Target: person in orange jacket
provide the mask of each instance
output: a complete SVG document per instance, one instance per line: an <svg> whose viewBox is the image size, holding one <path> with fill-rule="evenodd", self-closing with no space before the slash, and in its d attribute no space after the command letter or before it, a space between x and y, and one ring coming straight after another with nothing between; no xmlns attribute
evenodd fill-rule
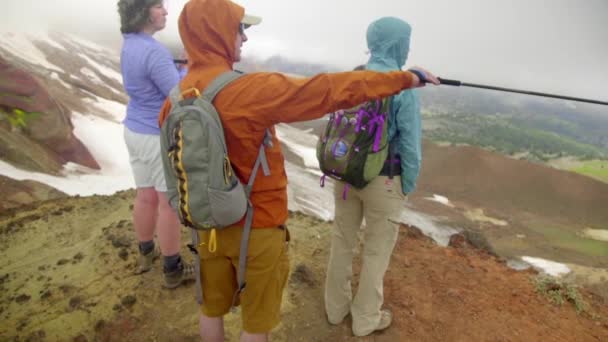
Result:
<svg viewBox="0 0 608 342"><path fill-rule="evenodd" d="M243 184L248 181L267 128L271 130L273 143L266 151L270 176L258 175L252 189L251 198L255 213L250 237L246 278L247 287L239 295L242 308L242 341L267 341L268 333L280 322L280 305L289 270L289 261L286 253L288 234L285 224L288 216L287 201L287 179L282 151L274 129L275 124L317 119L330 112L351 107L365 101L390 96L404 89L423 86L426 82L440 84L436 77L421 67L407 71L378 72L364 71L320 74L310 78L292 78L279 73L259 72L245 75L229 84L215 97L214 104L220 116L230 159L234 170ZM190 0L185 6L179 18L179 32L189 58L189 72L180 83L181 89L197 88L202 91L219 75L233 69L233 63L240 61L242 44L248 40L245 29L261 22L261 18L247 15L242 7L228 0ZM200 320L200 333L203 341L223 341L224 335L223 317L230 309L237 286L236 277L243 221L239 224L217 231L217 249L213 254L203 247L200 252L203 299ZM160 126L169 113L172 105L166 100L159 116ZM207 233L200 233L200 241L208 241Z"/></svg>

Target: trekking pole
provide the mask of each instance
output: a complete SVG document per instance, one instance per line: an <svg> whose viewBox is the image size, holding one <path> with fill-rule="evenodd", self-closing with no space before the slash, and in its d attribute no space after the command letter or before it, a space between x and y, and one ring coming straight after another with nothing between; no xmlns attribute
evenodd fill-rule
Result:
<svg viewBox="0 0 608 342"><path fill-rule="evenodd" d="M500 87L484 85L469 83L462 82L458 80L452 80L448 79L438 78L441 85L462 86L494 90L509 92L531 95L553 98L583 102L604 105L608 105L608 102L601 101L589 99L565 96L545 93L522 90Z"/></svg>

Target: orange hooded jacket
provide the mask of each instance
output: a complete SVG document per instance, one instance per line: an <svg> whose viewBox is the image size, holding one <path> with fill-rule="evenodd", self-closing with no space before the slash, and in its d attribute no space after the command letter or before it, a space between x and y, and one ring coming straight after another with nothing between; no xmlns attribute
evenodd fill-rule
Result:
<svg viewBox="0 0 608 342"><path fill-rule="evenodd" d="M266 150L271 176L264 176L261 172L257 176L250 196L254 207L253 228L274 227L285 223L288 216L287 201L287 178L284 166L284 158L274 130L274 124L317 119L330 112L351 107L368 100L387 97L412 86L412 73L399 71L384 73L369 71L357 71L331 74L321 74L311 78L291 78L279 73L257 73L247 74L228 85L215 98L214 103L223 124L229 157L236 173L244 184L248 181L267 127L273 134L273 147ZM228 0L190 0L185 6L179 18L179 32L189 58L189 72L179 84L182 90L194 87L202 91L213 80L222 73L231 70L235 56L235 44L240 22L244 15L244 8ZM165 101L159 117L159 125L163 123L171 108L170 101Z"/></svg>

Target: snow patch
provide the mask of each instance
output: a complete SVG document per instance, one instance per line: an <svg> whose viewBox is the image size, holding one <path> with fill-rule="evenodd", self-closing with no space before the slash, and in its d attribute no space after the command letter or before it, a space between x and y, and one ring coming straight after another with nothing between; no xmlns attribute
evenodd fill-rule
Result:
<svg viewBox="0 0 608 342"><path fill-rule="evenodd" d="M109 78L115 79L118 83L122 84L122 78L121 74L114 69L113 69L94 60L85 54L80 53L79 56L86 60L90 66L91 66L97 69L100 73Z"/></svg>
<svg viewBox="0 0 608 342"><path fill-rule="evenodd" d="M21 181L24 180L31 180L46 184L63 192L71 196L77 195L88 196L96 194L103 195L111 195L118 191L134 187L134 181L122 179L100 173L86 173L91 171L79 165L71 163L66 164L63 171L64 177L54 176L42 173L27 171L19 169L5 162L0 160L0 174L9 178ZM128 176L131 174L129 169Z"/></svg>
<svg viewBox="0 0 608 342"><path fill-rule="evenodd" d="M103 173L108 173L116 176L128 169L128 178L131 178L130 170L129 157L124 140L124 126L119 123L113 122L94 116L86 116L80 113L72 112L72 121L74 125L74 133L84 144L95 158L101 168Z"/></svg>
<svg viewBox="0 0 608 342"><path fill-rule="evenodd" d="M449 198L440 195L434 194L433 197L429 197L425 198L425 199L439 203L450 207L454 207L453 206L448 199Z"/></svg>
<svg viewBox="0 0 608 342"><path fill-rule="evenodd" d="M464 213L465 217L472 221L476 222L487 223L497 226L507 226L508 222L487 216L482 208L478 208L471 210L469 210Z"/></svg>
<svg viewBox="0 0 608 342"><path fill-rule="evenodd" d="M37 41L41 41L48 44L57 49L67 51L67 50L64 46L59 43L54 39L47 33L43 32L38 32L34 34L30 33L29 36L32 39Z"/></svg>
<svg viewBox="0 0 608 342"><path fill-rule="evenodd" d="M80 69L80 72L84 75L91 81L98 84L105 85L104 83L98 76L95 72L87 67L84 67Z"/></svg>
<svg viewBox="0 0 608 342"><path fill-rule="evenodd" d="M299 155L303 160L304 164L307 168L319 170L318 161L316 155L316 146L318 139L315 135L311 134L310 131L304 131L294 127L284 124L278 124L276 128L277 137L295 153ZM322 175L319 171L318 175Z"/></svg>
<svg viewBox="0 0 608 342"><path fill-rule="evenodd" d="M595 229L587 228L582 231L581 235L586 238L589 238L594 240L608 242L608 230L604 229Z"/></svg>
<svg viewBox="0 0 608 342"><path fill-rule="evenodd" d="M531 266L530 264L525 262L521 260L513 259L509 259L511 260L507 260L507 266L510 268L520 271L525 270L530 268Z"/></svg>
<svg viewBox="0 0 608 342"><path fill-rule="evenodd" d="M421 230L423 234L429 237L441 246L448 246L449 242L451 236L460 232L457 229L437 223L434 217L414 211L407 206L402 209L401 214L399 218L399 222L413 226Z"/></svg>
<svg viewBox="0 0 608 342"><path fill-rule="evenodd" d="M91 107L91 109L105 113L112 117L116 123L120 123L123 121L126 114L126 107L124 104L114 101L103 98L104 97L95 96L95 99L83 98L82 101Z"/></svg>
<svg viewBox="0 0 608 342"><path fill-rule="evenodd" d="M72 88L72 86L61 79L61 77L59 77L59 73L55 71L51 72L50 78L54 80L59 81L65 88L70 89Z"/></svg>
<svg viewBox="0 0 608 342"><path fill-rule="evenodd" d="M286 172L288 176L288 185L287 189L288 197L288 208L293 211L299 211L314 216L323 220L332 220L334 216L333 180L326 181L324 188L320 187L319 180L319 176L309 170L296 165L286 160L285 163Z"/></svg>
<svg viewBox="0 0 608 342"><path fill-rule="evenodd" d="M525 262L529 264L547 274L556 277L565 274L570 273L571 269L566 265L561 263L534 257L524 256L520 258Z"/></svg>
<svg viewBox="0 0 608 342"><path fill-rule="evenodd" d="M50 71L57 71L62 72L55 65L50 63L46 58L46 55L34 45L33 40L35 40L35 36L24 33L20 33L4 32L6 33L1 33L0 46L16 57L22 59L27 59L28 63L35 64Z"/></svg>

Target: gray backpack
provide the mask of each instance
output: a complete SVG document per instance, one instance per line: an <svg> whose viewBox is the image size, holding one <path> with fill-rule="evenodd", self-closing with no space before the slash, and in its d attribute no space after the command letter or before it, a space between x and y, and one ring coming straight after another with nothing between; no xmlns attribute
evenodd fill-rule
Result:
<svg viewBox="0 0 608 342"><path fill-rule="evenodd" d="M227 152L223 127L213 103L214 97L227 85L244 74L234 71L230 71L220 75L206 87L201 97L198 89L190 89L182 93L178 85L171 91L170 98L173 107L161 128L161 152L164 172L167 185L167 195L171 205L177 212L182 224L192 229L193 245L189 246L195 255L195 263L197 275L197 301L202 304L202 289L200 279L200 266L197 248L199 244L197 230L211 230L209 249L212 253L216 246L215 231L233 225L246 216L241 245L238 276L239 287L237 294L245 288L245 274L248 243L253 217L253 208L249 197L258 169L262 167L264 175L270 174L265 152L265 146L271 147L272 137L268 129L261 145L252 173L247 185L243 186L233 171ZM193 92L198 96L184 100L182 94Z"/></svg>

